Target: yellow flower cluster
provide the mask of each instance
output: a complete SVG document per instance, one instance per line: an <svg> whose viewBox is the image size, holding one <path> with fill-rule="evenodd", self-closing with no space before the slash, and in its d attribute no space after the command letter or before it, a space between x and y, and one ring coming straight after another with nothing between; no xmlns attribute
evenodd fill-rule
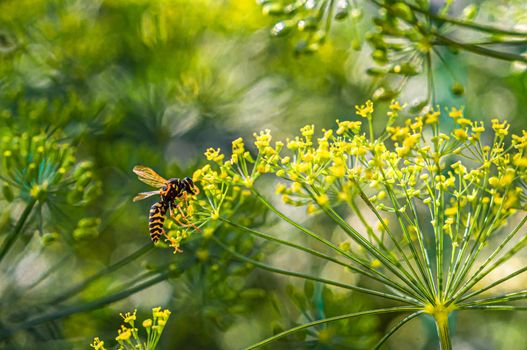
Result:
<svg viewBox="0 0 527 350"><path fill-rule="evenodd" d="M133 327L137 318L135 309L133 313L128 312L124 314L120 314L125 324L121 325L118 331L118 335L115 339L120 344L120 349L127 350L154 350L159 342L159 339L171 313L169 310L162 310L158 307L152 309L152 318L145 319L142 323L147 335L147 342L142 342L137 328ZM96 350L106 350L103 340L102 342L97 336L90 345L90 346Z"/></svg>
<svg viewBox="0 0 527 350"><path fill-rule="evenodd" d="M507 217L523 206L525 196L520 185L527 178L527 132L512 136L511 148L506 143L509 126L506 122L492 121L493 135L485 135L485 123L472 121L464 115L463 107L447 110L447 116L454 120L456 127L448 134L440 131L440 123L443 117L438 107L413 118L400 118L405 107L395 101L390 104L385 130L372 138L373 129L368 130L359 120L337 121L337 129L317 131L312 124L301 129L299 136L272 144L272 136L269 130L254 134L258 153L254 157L245 148L243 138L233 141L230 159L218 150L210 149L204 154L211 162L195 172L193 178L201 187L206 198L194 203L196 213L200 213L202 220L219 218L221 214L234 210L237 204L251 194L255 182L261 175L271 173L286 181L278 183L276 191L288 205L305 206L309 215L318 212L317 208L336 205L343 202L351 205L355 196L362 193L376 209L388 213L408 213L413 205L424 205L431 214L431 220L439 230L456 237L467 222L467 217L476 213L480 216L472 219L477 230L484 230L489 220L483 220L481 215L492 215L496 223L504 224ZM358 116L373 119L374 106L370 100L356 108ZM485 145L484 140L492 141Z"/></svg>

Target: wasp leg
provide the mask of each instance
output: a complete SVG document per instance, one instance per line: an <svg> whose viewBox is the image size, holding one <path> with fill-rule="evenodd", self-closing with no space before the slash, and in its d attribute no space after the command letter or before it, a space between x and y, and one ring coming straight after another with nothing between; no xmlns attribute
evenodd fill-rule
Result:
<svg viewBox="0 0 527 350"><path fill-rule="evenodd" d="M189 228L187 227L192 227L193 225L189 223L187 224L185 224L182 222L176 217L174 217L174 219L178 224L180 227Z"/></svg>
<svg viewBox="0 0 527 350"><path fill-rule="evenodd" d="M188 223L189 224L185 224L181 223L176 217L175 219L181 226L186 227L193 227L196 231L201 232L201 230L191 222L189 221L184 213L181 208L179 204L177 204L176 207L181 215L183 219L185 219Z"/></svg>
<svg viewBox="0 0 527 350"><path fill-rule="evenodd" d="M186 192L184 192L182 193L183 197L183 202L186 204L184 205L188 205L188 193Z"/></svg>

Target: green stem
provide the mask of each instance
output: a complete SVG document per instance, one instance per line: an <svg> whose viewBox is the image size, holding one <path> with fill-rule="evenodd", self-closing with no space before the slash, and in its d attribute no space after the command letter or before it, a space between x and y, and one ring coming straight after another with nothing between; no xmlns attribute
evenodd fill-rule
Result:
<svg viewBox="0 0 527 350"><path fill-rule="evenodd" d="M460 304L460 306L487 305L500 303L504 302L508 302L527 299L527 290L522 290L524 291L520 291L506 294L487 298L482 299L463 304Z"/></svg>
<svg viewBox="0 0 527 350"><path fill-rule="evenodd" d="M304 233L327 246L374 274L381 278L387 279L386 276L362 261L355 256L346 252L333 244L329 241L319 236L291 219L281 212L276 208L264 197L255 189L253 187L252 191L255 196L266 206L283 220L295 227ZM396 280L392 279L392 282L397 284L411 296L424 302L426 298L421 298L417 292L417 294L409 290L405 287L399 284L398 284ZM415 287L414 286L410 284L410 287ZM409 281L406 281L407 286Z"/></svg>
<svg viewBox="0 0 527 350"><path fill-rule="evenodd" d="M330 207L321 207L327 215L332 219L347 233L359 244L367 250L382 263L389 270L416 293L415 297L421 299L426 299L431 302L434 300L426 293L426 289L423 289L421 284L416 280L399 264L395 263L386 255L385 255L373 246L356 231L350 226Z"/></svg>
<svg viewBox="0 0 527 350"><path fill-rule="evenodd" d="M475 30L492 34L497 34L513 36L523 36L527 35L527 33L518 31L511 30L500 28L493 26L457 18L442 15L438 15L428 10L419 7L409 3L406 3L409 7L412 10L423 14L434 20L441 21ZM373 2L379 5L377 1L373 0Z"/></svg>
<svg viewBox="0 0 527 350"><path fill-rule="evenodd" d="M4 241L2 247L0 251L0 262L1 262L20 234L24 225L30 214L33 208L36 203L36 199L32 199L26 206L15 227L13 231Z"/></svg>
<svg viewBox="0 0 527 350"><path fill-rule="evenodd" d="M419 310L409 315L399 322L385 334L375 346L374 349L375 350L379 349L389 337L393 334L405 324L411 320L421 315L424 311L425 310Z"/></svg>
<svg viewBox="0 0 527 350"><path fill-rule="evenodd" d="M310 248L305 247L295 243L280 239L268 234L242 226L221 217L220 220L234 227L264 239L277 242L277 243L297 249L326 260L333 262L349 269L355 272L371 278L383 284L388 285L401 292L411 295L413 293L405 288L393 282L389 279L383 276L378 276L368 271L356 267L347 263L342 262L339 260Z"/></svg>
<svg viewBox="0 0 527 350"><path fill-rule="evenodd" d="M349 318L357 317L365 315L371 315L387 313L396 312L403 312L418 311L419 309L412 307L402 307L396 307L365 311L358 312L346 314L319 320L308 323L292 328L288 330L275 335L264 340L258 343L251 345L243 350L249 350L258 348L284 337L302 330L311 327L318 325Z"/></svg>
<svg viewBox="0 0 527 350"><path fill-rule="evenodd" d="M436 33L435 35L438 40L438 43L448 44L449 46L461 49L480 55L494 58L507 61L514 61L527 62L527 58L521 55L498 51L475 45L459 42L454 40L450 38Z"/></svg>
<svg viewBox="0 0 527 350"><path fill-rule="evenodd" d="M509 260L513 256L527 245L527 236L525 236L519 241L499 259L490 266L485 270L481 272L487 265L491 260L490 258L486 260L483 264L478 270L459 290L452 298L452 300L456 300L465 293L469 291L474 285L502 264ZM501 244L497 251L502 249ZM522 221L521 225L522 227L525 221ZM492 258L496 255L492 255L491 258Z"/></svg>
<svg viewBox="0 0 527 350"><path fill-rule="evenodd" d="M448 314L442 312L435 315L434 318L435 320L441 347L439 348L442 350L452 350L452 346L450 337L449 333L448 320Z"/></svg>
<svg viewBox="0 0 527 350"><path fill-rule="evenodd" d="M524 267L502 278L483 288L477 290L469 294L462 297L458 300L458 304L466 300L482 293L488 290L493 288L498 285L509 280L510 279L515 277L520 274L521 274L526 271L527 271L527 267Z"/></svg>
<svg viewBox="0 0 527 350"><path fill-rule="evenodd" d="M226 251L241 260L268 271L288 276L301 278L339 287L363 293L407 303L418 306L420 303L404 296L399 296L374 290L329 280L306 274L281 269L268 265L247 257L231 249L217 238L213 236L211 238L221 247Z"/></svg>
<svg viewBox="0 0 527 350"><path fill-rule="evenodd" d="M412 243L412 240L407 229L400 211L400 207L396 195L390 187L385 185L386 190L394 207L396 217L402 230L414 259L423 278L424 284L419 280L418 275L412 266L406 255L395 238L390 235L390 237L408 265L416 279L412 279L412 281L417 281L416 285L419 285L424 294L427 294L430 301L434 301L431 295L433 295L433 283L430 285L427 275L423 266L419 255L416 249ZM412 204L405 189L407 203L411 208ZM383 179L387 180L385 172L381 169L380 169ZM412 222L418 230L419 228L418 223ZM395 170L392 164L390 162L391 167ZM422 254L426 254L425 250ZM417 215L416 217L415 217L418 222Z"/></svg>
<svg viewBox="0 0 527 350"><path fill-rule="evenodd" d="M370 141L373 145L375 139L374 134L373 124L372 117L369 117L368 119L369 131L370 137Z"/></svg>
<svg viewBox="0 0 527 350"><path fill-rule="evenodd" d="M476 305L474 306L465 306L458 308L461 310L481 310L500 311L527 311L527 306L502 305Z"/></svg>

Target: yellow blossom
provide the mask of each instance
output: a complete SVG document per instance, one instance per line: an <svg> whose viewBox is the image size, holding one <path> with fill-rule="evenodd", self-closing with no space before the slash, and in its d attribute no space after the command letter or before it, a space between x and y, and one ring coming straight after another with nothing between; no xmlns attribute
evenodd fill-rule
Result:
<svg viewBox="0 0 527 350"><path fill-rule="evenodd" d="M254 134L255 140L256 138L255 144L259 150L261 150L269 146L272 139L272 137L269 129L265 129L267 130L262 131L258 134L254 133Z"/></svg>
<svg viewBox="0 0 527 350"><path fill-rule="evenodd" d="M220 162L224 159L224 154L222 154L221 155L219 147L218 149L209 148L205 153L205 156L209 161Z"/></svg>
<svg viewBox="0 0 527 350"><path fill-rule="evenodd" d="M121 329L118 330L118 334L119 334L115 339L118 341L126 341L131 337L132 333L132 329L130 328L128 328L123 325L121 325Z"/></svg>
<svg viewBox="0 0 527 350"><path fill-rule="evenodd" d="M136 314L137 310L134 310L133 314L129 313L131 312L127 312L123 315L121 312L120 315L123 319L125 323L128 323L133 324L133 323L136 319Z"/></svg>
<svg viewBox="0 0 527 350"><path fill-rule="evenodd" d="M456 123L462 126L466 126L464 125L470 126L472 125L472 121L466 118L461 117L461 118L456 119Z"/></svg>
<svg viewBox="0 0 527 350"><path fill-rule="evenodd" d="M245 151L243 138L240 137L232 142L232 153L238 155L243 155L243 154Z"/></svg>
<svg viewBox="0 0 527 350"><path fill-rule="evenodd" d="M456 107L452 107L451 111L449 112L449 116L453 118L459 118L463 117L463 108L457 109Z"/></svg>
<svg viewBox="0 0 527 350"><path fill-rule="evenodd" d="M395 100L392 100L389 107L392 111L399 111L403 109L404 107L405 106L401 106L399 102Z"/></svg>
<svg viewBox="0 0 527 350"><path fill-rule="evenodd" d="M360 132L362 122L358 121L342 121L342 122L337 119L336 123L337 121L338 128L336 132L337 135L343 135L345 132L350 131L356 134Z"/></svg>
<svg viewBox="0 0 527 350"><path fill-rule="evenodd" d="M467 134L466 130L462 129L456 129L453 131L454 137L458 140L466 140L468 138L468 134Z"/></svg>
<svg viewBox="0 0 527 350"><path fill-rule="evenodd" d="M90 346L96 350L106 350L106 348L104 346L104 341L102 341L97 337L95 337L93 343L90 344Z"/></svg>
<svg viewBox="0 0 527 350"><path fill-rule="evenodd" d="M510 126L507 122L508 121L503 121L501 124L498 119L493 119L494 120L491 120L493 129L498 136L505 136L508 134L508 130Z"/></svg>
<svg viewBox="0 0 527 350"><path fill-rule="evenodd" d="M357 114L365 118L371 118L374 111L373 104L374 103L370 100L369 100L363 105L358 106L360 105L355 106L355 107Z"/></svg>
<svg viewBox="0 0 527 350"><path fill-rule="evenodd" d="M428 124L433 124L437 123L441 112L432 110L428 112L425 117L425 123Z"/></svg>

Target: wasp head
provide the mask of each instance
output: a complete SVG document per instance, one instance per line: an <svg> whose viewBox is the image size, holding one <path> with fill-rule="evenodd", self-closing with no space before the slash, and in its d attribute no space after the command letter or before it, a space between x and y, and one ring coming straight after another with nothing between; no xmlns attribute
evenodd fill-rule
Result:
<svg viewBox="0 0 527 350"><path fill-rule="evenodd" d="M184 190L188 193L192 195L197 194L197 189L193 182L191 178L187 177L186 177L180 181L182 185Z"/></svg>

